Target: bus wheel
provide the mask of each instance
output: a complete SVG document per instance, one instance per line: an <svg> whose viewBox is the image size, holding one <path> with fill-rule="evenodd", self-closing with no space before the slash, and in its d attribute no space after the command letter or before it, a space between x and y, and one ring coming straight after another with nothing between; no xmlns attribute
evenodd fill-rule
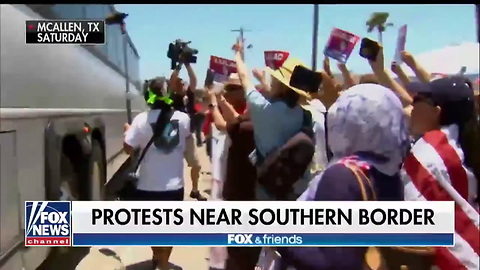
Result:
<svg viewBox="0 0 480 270"><path fill-rule="evenodd" d="M62 154L61 161L61 178L59 200L62 201L78 201L80 197L79 184L79 177L77 173L74 168L72 161L66 154ZM47 258L47 262L45 262L47 265L53 261L57 261L59 256L66 256L70 251L70 247L55 247L50 249L50 253ZM56 269L54 268L48 268L48 267L44 269Z"/></svg>
<svg viewBox="0 0 480 270"><path fill-rule="evenodd" d="M61 163L61 177L60 192L60 196L59 201L75 201L79 200L80 196L79 191L79 182L78 176L74 169L74 165L72 164L72 160L64 154L62 154Z"/></svg>
<svg viewBox="0 0 480 270"><path fill-rule="evenodd" d="M90 166L91 170L90 181L89 188L90 186L90 200L95 201L99 201L105 199L105 168L102 148L97 140L92 140L92 151L90 159Z"/></svg>

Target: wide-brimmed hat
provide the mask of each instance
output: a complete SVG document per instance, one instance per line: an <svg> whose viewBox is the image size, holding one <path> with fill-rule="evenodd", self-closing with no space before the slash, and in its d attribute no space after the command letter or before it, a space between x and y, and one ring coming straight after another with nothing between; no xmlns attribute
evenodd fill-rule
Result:
<svg viewBox="0 0 480 270"><path fill-rule="evenodd" d="M227 81L224 83L224 87L226 88L230 86L242 86L241 81L239 77L238 73L231 73Z"/></svg>
<svg viewBox="0 0 480 270"><path fill-rule="evenodd" d="M269 67L266 68L266 71L273 77L279 81L283 84L291 89L300 95L308 99L312 99L311 98L310 94L303 90L290 86L290 80L293 72L296 66L303 66L308 68L302 61L297 58L295 58L289 57L278 70L274 70Z"/></svg>

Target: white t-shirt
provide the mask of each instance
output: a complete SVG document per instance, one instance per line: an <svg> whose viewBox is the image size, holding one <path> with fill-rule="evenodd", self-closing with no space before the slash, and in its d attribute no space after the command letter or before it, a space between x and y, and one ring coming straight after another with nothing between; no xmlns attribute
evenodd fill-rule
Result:
<svg viewBox="0 0 480 270"><path fill-rule="evenodd" d="M225 132L220 131L216 128L214 124L212 124L212 167L212 178L224 182L226 175L226 164L229 146L230 146L230 140L228 136Z"/></svg>
<svg viewBox="0 0 480 270"><path fill-rule="evenodd" d="M184 164L183 160L187 137L191 136L190 127L190 119L187 114L179 111L175 111L172 116L170 122L165 129L163 133L164 143L168 146L168 150L155 142L149 147L141 164L139 170L139 180L137 188L140 190L151 191L168 191L181 189L184 185L184 181L183 177L184 171ZM130 127L125 134L125 143L135 148L144 148L153 135L153 131L152 126L157 120L160 110L151 110L141 113L135 117Z"/></svg>
<svg viewBox="0 0 480 270"><path fill-rule="evenodd" d="M315 139L315 148L314 161L316 166L313 170L315 171L324 169L328 163L326 146L325 129L325 115L326 109L322 102L318 99L314 99L309 102L309 105L305 106L305 109L309 110L312 114L313 122L313 128Z"/></svg>

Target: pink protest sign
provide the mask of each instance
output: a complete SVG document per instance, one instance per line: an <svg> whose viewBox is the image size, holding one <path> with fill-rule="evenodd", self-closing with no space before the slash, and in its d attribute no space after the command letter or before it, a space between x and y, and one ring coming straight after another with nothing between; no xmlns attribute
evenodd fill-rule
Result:
<svg viewBox="0 0 480 270"><path fill-rule="evenodd" d="M324 50L324 54L329 57L334 59L342 63L346 63L355 46L360 38L354 34L343 30L338 28L334 28L331 33Z"/></svg>
<svg viewBox="0 0 480 270"><path fill-rule="evenodd" d="M209 68L213 72L214 76L214 81L219 82L223 82L227 80L230 74L235 73L237 72L236 63L234 60L231 60L215 56L211 56Z"/></svg>
<svg viewBox="0 0 480 270"><path fill-rule="evenodd" d="M290 53L283 51L275 51L271 50L273 51L265 51L264 54L265 61L265 65L275 70L281 67L288 57Z"/></svg>
<svg viewBox="0 0 480 270"><path fill-rule="evenodd" d="M398 65L402 64L401 56L401 52L405 50L406 41L407 29L407 25L403 25L403 26L399 28L399 32L398 33L396 49L394 57L394 60L397 64Z"/></svg>

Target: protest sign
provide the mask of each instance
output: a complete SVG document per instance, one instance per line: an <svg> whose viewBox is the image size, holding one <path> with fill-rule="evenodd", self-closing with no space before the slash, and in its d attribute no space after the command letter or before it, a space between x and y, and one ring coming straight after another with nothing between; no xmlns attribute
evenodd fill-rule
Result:
<svg viewBox="0 0 480 270"><path fill-rule="evenodd" d="M360 38L354 34L335 27L332 31L324 50L324 54L329 57L334 59L342 63L346 63L355 46Z"/></svg>
<svg viewBox="0 0 480 270"><path fill-rule="evenodd" d="M399 65L402 64L401 53L401 52L405 50L406 39L407 31L407 25L403 25L399 30L397 39L396 52L395 50L394 60L398 66Z"/></svg>
<svg viewBox="0 0 480 270"><path fill-rule="evenodd" d="M230 74L235 73L237 72L236 63L234 60L231 60L215 56L211 56L210 60L210 64L209 67L214 76L214 81L221 83L225 82L228 78Z"/></svg>
<svg viewBox="0 0 480 270"><path fill-rule="evenodd" d="M266 66L271 68L271 69L275 70L281 67L288 57L290 53L283 51L275 51L271 50L273 51L266 51L264 52L265 64Z"/></svg>

